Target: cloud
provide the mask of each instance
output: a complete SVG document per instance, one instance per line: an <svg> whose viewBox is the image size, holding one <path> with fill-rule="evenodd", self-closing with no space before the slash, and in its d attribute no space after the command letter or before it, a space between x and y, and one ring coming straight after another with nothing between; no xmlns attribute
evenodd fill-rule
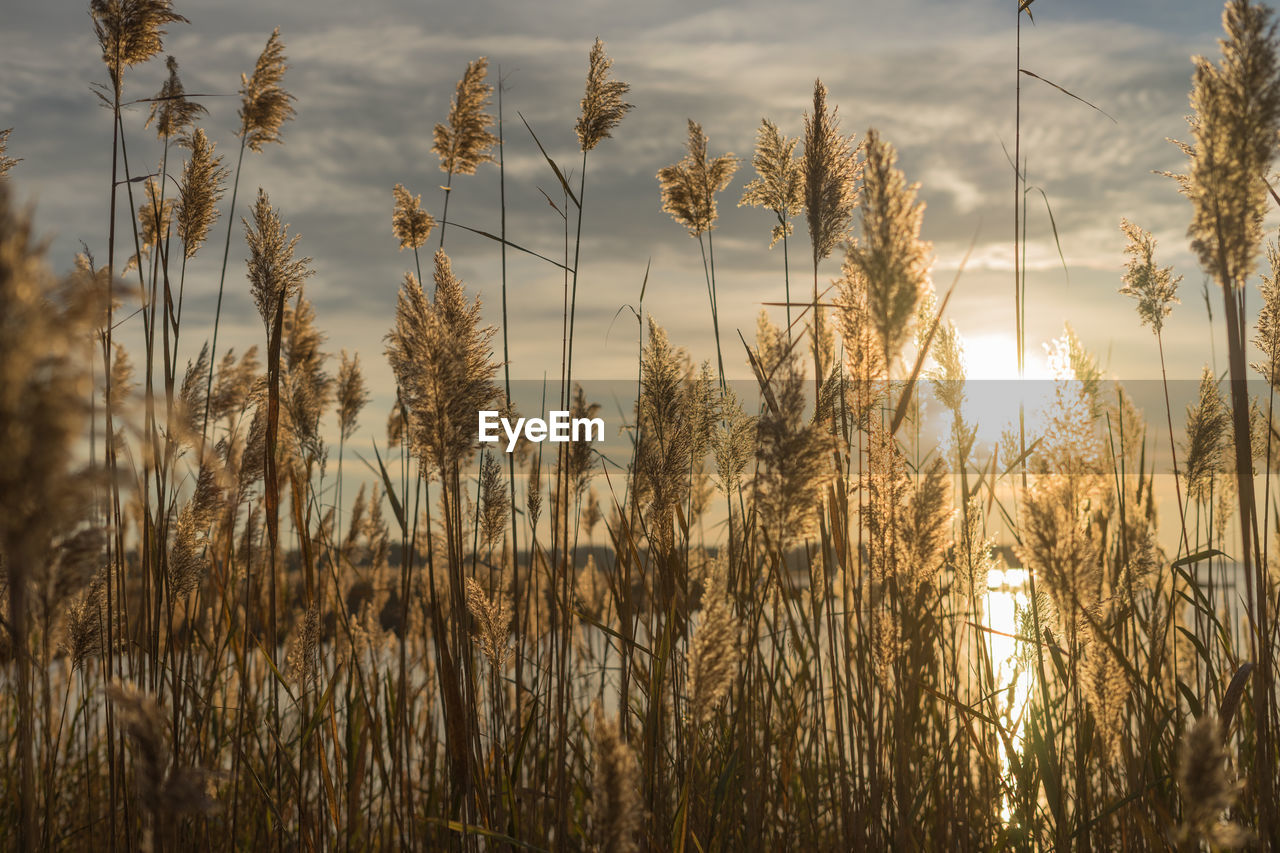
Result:
<svg viewBox="0 0 1280 853"><path fill-rule="evenodd" d="M736 329L750 337L761 304L783 299L782 249L767 250L768 214L736 207L761 116L772 116L790 135L800 134L815 76L826 82L848 133L876 126L899 148L900 164L926 201L925 237L935 243L938 282L948 283L976 233L977 243L952 308L958 321L977 335L1008 329L1012 302L1013 22L1004 3L895 2L778 4L758 2L616 4L592 0L534 5L492 0L461 4L374 0L361 4L276 2L180 3L193 25L172 27L167 47L180 58L189 90L233 94L273 26L280 25L291 61L285 85L297 96L298 118L284 128L284 145L246 156L227 274L222 340L243 347L262 335L244 288L240 220L258 185L267 189L314 259L317 275L307 288L335 345L360 350L379 394L391 387L380 353L402 273L414 265L390 235L391 185L402 181L438 216L442 175L430 150L431 127L445 117L456 80L468 60L483 54L504 74L507 227L510 239L557 260L564 253L565 223L541 191L562 206L562 194L517 111L577 185L582 164L573 133L591 39L602 35L637 108L588 161L575 349L583 375L626 376L634 372L634 305L646 264L652 268L645 305L698 360L715 356L698 244L659 211L655 172L682 155L687 117L701 121L716 152L734 151L745 163L721 203L721 225L714 235L723 345L731 373L745 375ZM1217 10L1196 4L1149 14L1093 2L1045 10L1022 33L1024 65L1115 115L1114 122L1037 80L1023 76L1020 150L1037 191L1027 198L1028 316L1036 334L1056 334L1065 319L1085 326L1086 343L1099 348L1132 335L1131 305L1114 295L1122 260L1118 221L1126 215L1157 233L1169 261L1196 277L1183 235L1190 211L1170 184L1151 170L1178 168L1179 154L1163 138L1182 134L1192 52L1213 52ZM21 0L0 37L0 126L14 125L13 154L26 158L13 177L21 195L37 198L39 222L54 235L53 258L64 269L82 239L104 260L111 126L87 86L103 75L84 9ZM558 372L564 276L549 264L512 252L507 260L513 370L531 379ZM447 243L469 288L482 294L488 321L500 322L501 276L495 243L452 228ZM188 273L187 294L192 346L211 326L226 219ZM499 221L497 172L489 168L456 181L449 215L459 222L496 232ZM161 151L135 108L125 118L132 173L153 169ZM210 98L208 125L223 154L234 162L237 99ZM792 298L811 292L813 275L802 221L789 247ZM127 86L135 98L157 90L164 70L159 62L130 72ZM820 285L838 271L838 257L819 270ZM1061 268L1058 244L1070 268L1070 288Z"/></svg>

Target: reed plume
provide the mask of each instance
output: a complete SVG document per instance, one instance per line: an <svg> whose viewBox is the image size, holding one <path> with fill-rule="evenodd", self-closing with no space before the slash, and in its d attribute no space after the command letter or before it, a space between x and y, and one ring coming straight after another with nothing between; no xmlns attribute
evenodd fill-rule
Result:
<svg viewBox="0 0 1280 853"><path fill-rule="evenodd" d="M1221 728L1218 719L1211 714L1205 714L1195 721L1183 736L1177 772L1178 786L1183 805L1183 818L1178 833L1181 849L1198 850L1202 841L1214 848L1236 848L1250 843L1251 835L1240 825L1223 817L1235 804L1241 786L1229 779Z"/></svg>
<svg viewBox="0 0 1280 853"><path fill-rule="evenodd" d="M193 126L199 116L207 114L207 110L203 105L189 100L186 96L185 89L178 75L178 63L175 57L167 56L166 65L169 75L153 100L145 127L150 127L155 124L157 136L162 140L183 139Z"/></svg>
<svg viewBox="0 0 1280 853"><path fill-rule="evenodd" d="M359 363L359 355L349 356L344 348L341 353L341 362L337 378L338 420L341 438L345 441L350 439L355 431L360 411L366 406L370 399Z"/></svg>
<svg viewBox="0 0 1280 853"><path fill-rule="evenodd" d="M840 134L836 107L828 112L826 104L827 88L815 79L812 114L805 113L805 145L803 164L805 204L814 271L811 328L815 373L815 391L819 392L830 365L823 363L823 343L826 336L823 307L819 304L818 266L848 235L854 210L858 202L858 183L862 169L852 137L845 137Z"/></svg>
<svg viewBox="0 0 1280 853"><path fill-rule="evenodd" d="M399 248L416 250L425 244L436 224L435 219L421 207L421 195L413 196L402 184L396 184L393 190L395 203L393 215L393 234L400 240Z"/></svg>
<svg viewBox="0 0 1280 853"><path fill-rule="evenodd" d="M306 689L314 687L319 674L320 625L318 608L314 604L305 609L296 626L295 633L286 657L286 666L290 679L296 684Z"/></svg>
<svg viewBox="0 0 1280 853"><path fill-rule="evenodd" d="M287 433L295 439L299 450L313 461L321 458L324 454L320 431L320 421L334 398L335 382L323 366L330 356L320 350L327 336L316 326L314 307L301 290L294 304L286 306L282 334L283 367L282 371Z"/></svg>
<svg viewBox="0 0 1280 853"><path fill-rule="evenodd" d="M284 44L277 27L268 39L264 48L257 60L252 76L241 75L241 104L239 110L241 125L238 134L250 151L261 152L266 144L281 142L280 133L281 127L296 114L292 104L294 97L280 85L283 79L287 66Z"/></svg>
<svg viewBox="0 0 1280 853"><path fill-rule="evenodd" d="M386 352L401 391L402 402L409 414L411 447L423 460L444 469L471 455L475 442L476 413L500 399L500 391L494 382L498 366L490 361L490 341L496 329L480 325L480 301L468 304L461 282L453 273L449 257L441 250L436 252L434 269L435 299L429 302L415 277L407 273L399 294L395 326L388 335Z"/></svg>
<svg viewBox="0 0 1280 853"><path fill-rule="evenodd" d="M915 199L919 184L908 185L902 172L895 167L896 153L892 145L882 140L877 131L871 128L866 137L862 195L862 240L849 251L867 281L868 305L886 365L891 364L905 342L909 324L928 282L930 245L919 238L925 204Z"/></svg>
<svg viewBox="0 0 1280 853"><path fill-rule="evenodd" d="M608 853L634 853L640 849L637 837L646 816L640 790L641 776L636 754L624 738L617 720L607 719L598 703L595 708L594 735L594 753L591 800L591 821L595 848Z"/></svg>
<svg viewBox="0 0 1280 853"><path fill-rule="evenodd" d="M927 586L933 585L942 566L943 551L950 539L950 524L952 513L949 505L948 472L945 462L940 456L936 456L925 465L922 473L917 477L899 520L900 529L898 534L903 544L901 557L908 574L907 593L911 595Z"/></svg>
<svg viewBox="0 0 1280 853"><path fill-rule="evenodd" d="M139 253L130 257L124 268L125 273L140 265L143 259L148 258L152 250L158 245L167 241L173 217L174 203L173 198L161 200L161 187L153 178L148 178L143 189L144 200L138 207L139 239Z"/></svg>
<svg viewBox="0 0 1280 853"><path fill-rule="evenodd" d="M805 113L804 157L802 162L804 181L804 201L815 267L833 251L848 235L854 210L858 203L858 182L863 168L856 155L861 146L854 148L853 137L842 136L839 129L838 108L826 109L827 88L817 79L814 86L812 114Z"/></svg>
<svg viewBox="0 0 1280 853"><path fill-rule="evenodd" d="M289 236L287 223L283 223L277 210L272 207L267 193L260 187L252 215L253 223L242 220L249 249L248 272L251 293L260 316L268 329L278 316L282 318L285 303L297 294L306 278L314 274L310 266L311 258L295 259L293 254L301 235Z"/></svg>
<svg viewBox="0 0 1280 853"><path fill-rule="evenodd" d="M791 219L805 208L805 171L802 161L793 154L800 138L789 138L782 134L774 122L764 118L757 133L757 141L753 161L757 176L746 185L738 206L747 205L766 208L775 214L777 221L771 232L770 248L793 233Z"/></svg>
<svg viewBox="0 0 1280 853"><path fill-rule="evenodd" d="M493 117L485 112L494 88L485 81L488 61L485 56L469 63L463 77L459 80L446 123L438 123L434 126L432 151L440 157L440 170L450 175L473 175L480 164L496 161L490 150L497 142L497 137L488 130L494 123Z"/></svg>
<svg viewBox="0 0 1280 853"><path fill-rule="evenodd" d="M1056 610L1069 622L1073 621L1078 607L1091 605L1097 602L1101 581L1101 545L1096 528L1091 522L1091 498L1094 494L1088 479L1066 473L1055 473L1039 479L1031 488L1024 503L1022 518L1023 541L1019 549L1022 562L1036 572L1050 595Z"/></svg>
<svg viewBox="0 0 1280 853"><path fill-rule="evenodd" d="M820 424L804 421L804 376L797 354L762 311L757 322L757 359L761 366L761 385L774 399L757 420L756 457L761 469L756 480L757 508L766 527L775 537L778 546L802 540L815 530L822 505L821 495L829 478L829 443Z"/></svg>
<svg viewBox="0 0 1280 853"><path fill-rule="evenodd" d="M507 485L503 477L502 467L493 454L485 454L482 461L480 483L481 507L479 519L482 545L488 550L493 548L502 538L509 514L510 505L508 501Z"/></svg>
<svg viewBox="0 0 1280 853"><path fill-rule="evenodd" d="M22 158L11 158L6 155L8 141L12 131L12 127L7 129L0 129L0 178L6 177L9 172Z"/></svg>
<svg viewBox="0 0 1280 853"><path fill-rule="evenodd" d="M736 675L739 650L739 625L733 613L727 590L727 562L718 560L704 582L701 617L693 633L689 663L689 689L690 715L694 724L700 726L708 722L721 699L729 692Z"/></svg>
<svg viewBox="0 0 1280 853"><path fill-rule="evenodd" d="M1127 239L1125 253L1128 257L1123 278L1124 285L1118 292L1138 299L1137 311L1142 324L1151 326L1155 334L1160 335L1164 320L1171 312L1173 304L1181 304L1176 295L1177 287L1182 277L1172 276L1172 267L1158 267L1154 260L1156 242L1152 234L1123 218L1120 226Z"/></svg>
<svg viewBox="0 0 1280 853"><path fill-rule="evenodd" d="M536 529L541 514L543 498L541 479L541 462L538 454L531 454L526 486L526 510L530 519L531 528Z"/></svg>
<svg viewBox="0 0 1280 853"><path fill-rule="evenodd" d="M679 162L662 168L657 174L662 200L662 209L695 237L714 229L718 215L715 195L727 188L739 163L731 152L708 160L708 138L698 123L690 119L688 123L687 153Z"/></svg>
<svg viewBox="0 0 1280 853"><path fill-rule="evenodd" d="M903 557L905 543L901 534L907 527L904 505L909 494L911 485L902 452L895 437L881 424L873 422L870 434L867 470L863 476L863 484L867 497L864 512L869 536L868 553L872 576L880 582L896 577L901 569L909 569Z"/></svg>
<svg viewBox="0 0 1280 853"><path fill-rule="evenodd" d="M1098 628L1090 627L1091 636L1081 673L1082 692L1096 723L1096 730L1102 741L1105 755L1109 760L1117 762L1122 758L1122 749L1125 739L1125 717L1126 705L1132 688L1123 665L1112 648L1103 638Z"/></svg>
<svg viewBox="0 0 1280 853"><path fill-rule="evenodd" d="M203 129L197 127L189 137L190 156L184 165L175 213L178 235L183 244L185 259L193 258L206 241L209 231L219 216L217 205L225 193L225 181L230 172L222 163L222 156L214 154L216 144L209 140Z"/></svg>
<svg viewBox="0 0 1280 853"><path fill-rule="evenodd" d="M511 608L498 595L491 599L480 585L474 578L468 577L465 581L465 599L467 608L476 623L477 628L475 639L491 666L496 670L504 665L509 652L507 639L511 621ZM502 472L499 465L499 477Z"/></svg>
<svg viewBox="0 0 1280 853"><path fill-rule="evenodd" d="M613 60L606 55L603 42L597 37L589 55L589 69L584 96L581 102L581 112L575 128L583 153L594 149L603 139L612 137L612 131L635 106L622 100L630 90L630 84L609 78Z"/></svg>
<svg viewBox="0 0 1280 853"><path fill-rule="evenodd" d="M1231 422L1230 414L1218 388L1216 378L1209 367L1205 366L1202 371L1197 402L1187 409L1185 478L1188 499L1202 505L1210 500L1214 480L1222 470L1228 451L1227 441Z"/></svg>
<svg viewBox="0 0 1280 853"><path fill-rule="evenodd" d="M730 386L723 392L717 405L722 420L716 427L713 437L712 446L718 478L718 486L727 497L733 495L742 483L744 471L754 455L754 439L756 431L756 419L746 414L738 400L736 394Z"/></svg>
<svg viewBox="0 0 1280 853"><path fill-rule="evenodd" d="M103 60L107 67L118 99L122 86L122 76L125 69L148 60L161 52L167 24L176 22L189 23L186 18L173 12L172 0L91 0L90 12Z"/></svg>
<svg viewBox="0 0 1280 853"><path fill-rule="evenodd" d="M1252 366L1275 387L1278 383L1276 370L1280 360L1280 244L1273 242L1267 244L1266 251L1269 272L1263 274L1260 286L1262 301L1257 320L1254 342L1266 359ZM1268 446L1265 440L1262 446Z"/></svg>
<svg viewBox="0 0 1280 853"><path fill-rule="evenodd" d="M732 152L708 160L707 148L708 140L699 124L688 119L688 152L679 162L662 168L657 174L662 202L662 210L670 214L676 223L686 227L691 237L696 237L703 252L704 270L710 303L717 348L717 362L722 389L725 375L718 328L718 305L715 281L714 248L709 236L718 218L716 195L727 187L739 164ZM708 234L708 246L703 245L702 234Z"/></svg>
<svg viewBox="0 0 1280 853"><path fill-rule="evenodd" d="M88 418L87 399L92 389L86 345L106 299L104 276L79 273L57 282L44 266L43 245L36 241L30 215L11 210L7 185L0 184L0 441L7 450L0 457L0 550L9 598L8 632L20 642L26 643L28 587L48 569L47 558L57 537L78 525L94 479L72 465Z"/></svg>

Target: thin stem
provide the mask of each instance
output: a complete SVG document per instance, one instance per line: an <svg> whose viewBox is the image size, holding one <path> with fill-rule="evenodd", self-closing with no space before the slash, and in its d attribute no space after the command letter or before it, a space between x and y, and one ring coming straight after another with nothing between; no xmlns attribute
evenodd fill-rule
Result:
<svg viewBox="0 0 1280 853"><path fill-rule="evenodd" d="M217 343L229 250L240 177L247 140L247 134L241 134L241 144L233 184L233 190L227 218L227 229L224 247L224 254L221 268L213 334L209 355L210 362L205 394L205 406L201 424L201 457L207 436L214 367L217 362Z"/></svg>

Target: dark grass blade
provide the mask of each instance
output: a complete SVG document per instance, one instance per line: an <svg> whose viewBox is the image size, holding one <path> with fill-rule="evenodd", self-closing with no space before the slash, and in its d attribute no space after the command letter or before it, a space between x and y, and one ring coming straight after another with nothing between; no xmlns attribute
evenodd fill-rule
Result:
<svg viewBox="0 0 1280 853"><path fill-rule="evenodd" d="M1118 124L1117 120L1104 110L1085 99L1075 94L1063 87L1047 79L1024 68L1019 68L1021 73L1045 83L1061 92L1093 109L1108 118L1114 123Z"/></svg>

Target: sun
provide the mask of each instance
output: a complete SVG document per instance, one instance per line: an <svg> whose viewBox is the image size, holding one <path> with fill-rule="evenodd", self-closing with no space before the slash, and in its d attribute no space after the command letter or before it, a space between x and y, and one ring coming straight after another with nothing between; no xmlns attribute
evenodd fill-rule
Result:
<svg viewBox="0 0 1280 853"><path fill-rule="evenodd" d="M966 400L964 410L966 421L977 427L977 442L988 446L998 441L1005 429L1018 422L1020 412L1029 428L1035 423L1052 397L1054 373L1042 347L1028 346L1022 375L1018 372L1016 340L1010 335L998 332L977 334L963 339L963 355L966 372Z"/></svg>

